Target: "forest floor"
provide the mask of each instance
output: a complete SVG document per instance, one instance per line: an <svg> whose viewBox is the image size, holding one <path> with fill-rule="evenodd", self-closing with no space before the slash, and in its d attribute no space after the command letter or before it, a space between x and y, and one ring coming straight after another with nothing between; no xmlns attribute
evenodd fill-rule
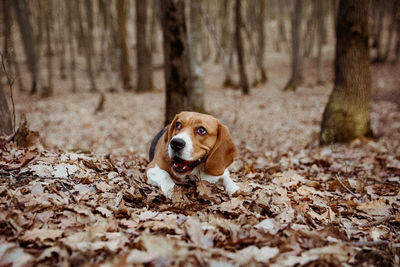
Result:
<svg viewBox="0 0 400 267"><path fill-rule="evenodd" d="M377 139L359 139L347 145L340 144L318 147L318 134L322 113L332 86L332 81L317 87L313 78L308 78L298 92L281 92L288 75L287 64L272 58L269 62L269 83L252 89L250 96L243 97L237 90L221 89L221 70L212 64L206 66L206 109L228 126L238 147L239 155L231 167L232 177L241 187L242 195L230 199L221 186L198 181L175 191L172 200L165 199L159 189L146 183L144 171L147 163L147 149L152 138L162 126L164 95L161 91L143 94L106 92L104 110L95 113L99 96L88 93L69 94L61 81L54 97L41 99L16 93L16 114L25 113L31 129L40 134L30 133L23 148L4 139L0 139L0 266L12 262L18 264L87 265L97 264L116 265L152 263L158 266L173 265L208 265L215 266L256 265L289 266L297 265L324 266L358 265L363 266L395 266L400 264L400 147L400 66L382 65L373 67L373 96L370 119ZM314 77L313 62L307 62L307 77ZM162 79L160 72L156 76L156 86L162 88ZM332 80L332 73L326 73L328 80Z"/></svg>

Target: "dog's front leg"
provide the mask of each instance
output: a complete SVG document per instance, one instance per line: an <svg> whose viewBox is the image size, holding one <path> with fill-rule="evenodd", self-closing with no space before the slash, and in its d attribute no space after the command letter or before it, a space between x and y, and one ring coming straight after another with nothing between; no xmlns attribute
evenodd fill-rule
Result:
<svg viewBox="0 0 400 267"><path fill-rule="evenodd" d="M164 170L163 170L156 165L155 167L151 168L149 168L147 172L148 182L150 184L155 185L161 188L161 190L163 193L167 198L171 198L173 193L173 189L175 185L174 181L170 177L169 173Z"/></svg>
<svg viewBox="0 0 400 267"><path fill-rule="evenodd" d="M231 198L232 196L232 195L240 189L236 184L230 177L230 174L227 168L222 176L215 176L209 175L205 173L202 173L201 178L203 180L205 180L211 183L215 183L221 181L221 179L222 179L225 189L228 193Z"/></svg>

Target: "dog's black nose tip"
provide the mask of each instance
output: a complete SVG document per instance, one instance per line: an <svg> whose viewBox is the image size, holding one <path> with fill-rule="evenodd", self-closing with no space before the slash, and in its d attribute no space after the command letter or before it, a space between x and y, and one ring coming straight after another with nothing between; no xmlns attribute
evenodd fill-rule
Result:
<svg viewBox="0 0 400 267"><path fill-rule="evenodd" d="M172 149L176 151L178 151L184 148L186 143L185 142L183 139L177 138L175 138L171 140L170 144Z"/></svg>

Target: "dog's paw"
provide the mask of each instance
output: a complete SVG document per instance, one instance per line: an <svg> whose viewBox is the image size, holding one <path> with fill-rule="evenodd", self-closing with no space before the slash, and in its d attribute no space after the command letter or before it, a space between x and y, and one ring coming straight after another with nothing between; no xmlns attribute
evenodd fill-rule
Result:
<svg viewBox="0 0 400 267"><path fill-rule="evenodd" d="M175 184L166 184L162 186L161 185L161 190L165 197L169 199L173 199L172 198L174 192L174 188Z"/></svg>
<svg viewBox="0 0 400 267"><path fill-rule="evenodd" d="M228 194L230 197L234 197L238 195L239 195L240 189L240 188L237 184L233 183L230 183L232 184L228 184L230 185L226 187L226 190Z"/></svg>

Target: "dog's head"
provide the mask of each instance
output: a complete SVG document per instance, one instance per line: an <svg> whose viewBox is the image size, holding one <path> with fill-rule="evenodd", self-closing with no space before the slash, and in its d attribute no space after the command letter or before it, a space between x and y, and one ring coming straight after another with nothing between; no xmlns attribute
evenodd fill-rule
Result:
<svg viewBox="0 0 400 267"><path fill-rule="evenodd" d="M227 167L232 163L236 153L236 148L226 126L222 125L217 119L209 115L193 112L180 112L174 119L170 125L168 131L165 135L166 141L168 145L168 154L172 163L172 171L178 176L188 175L200 164L204 163L204 170L207 174L215 176L222 175Z"/></svg>

